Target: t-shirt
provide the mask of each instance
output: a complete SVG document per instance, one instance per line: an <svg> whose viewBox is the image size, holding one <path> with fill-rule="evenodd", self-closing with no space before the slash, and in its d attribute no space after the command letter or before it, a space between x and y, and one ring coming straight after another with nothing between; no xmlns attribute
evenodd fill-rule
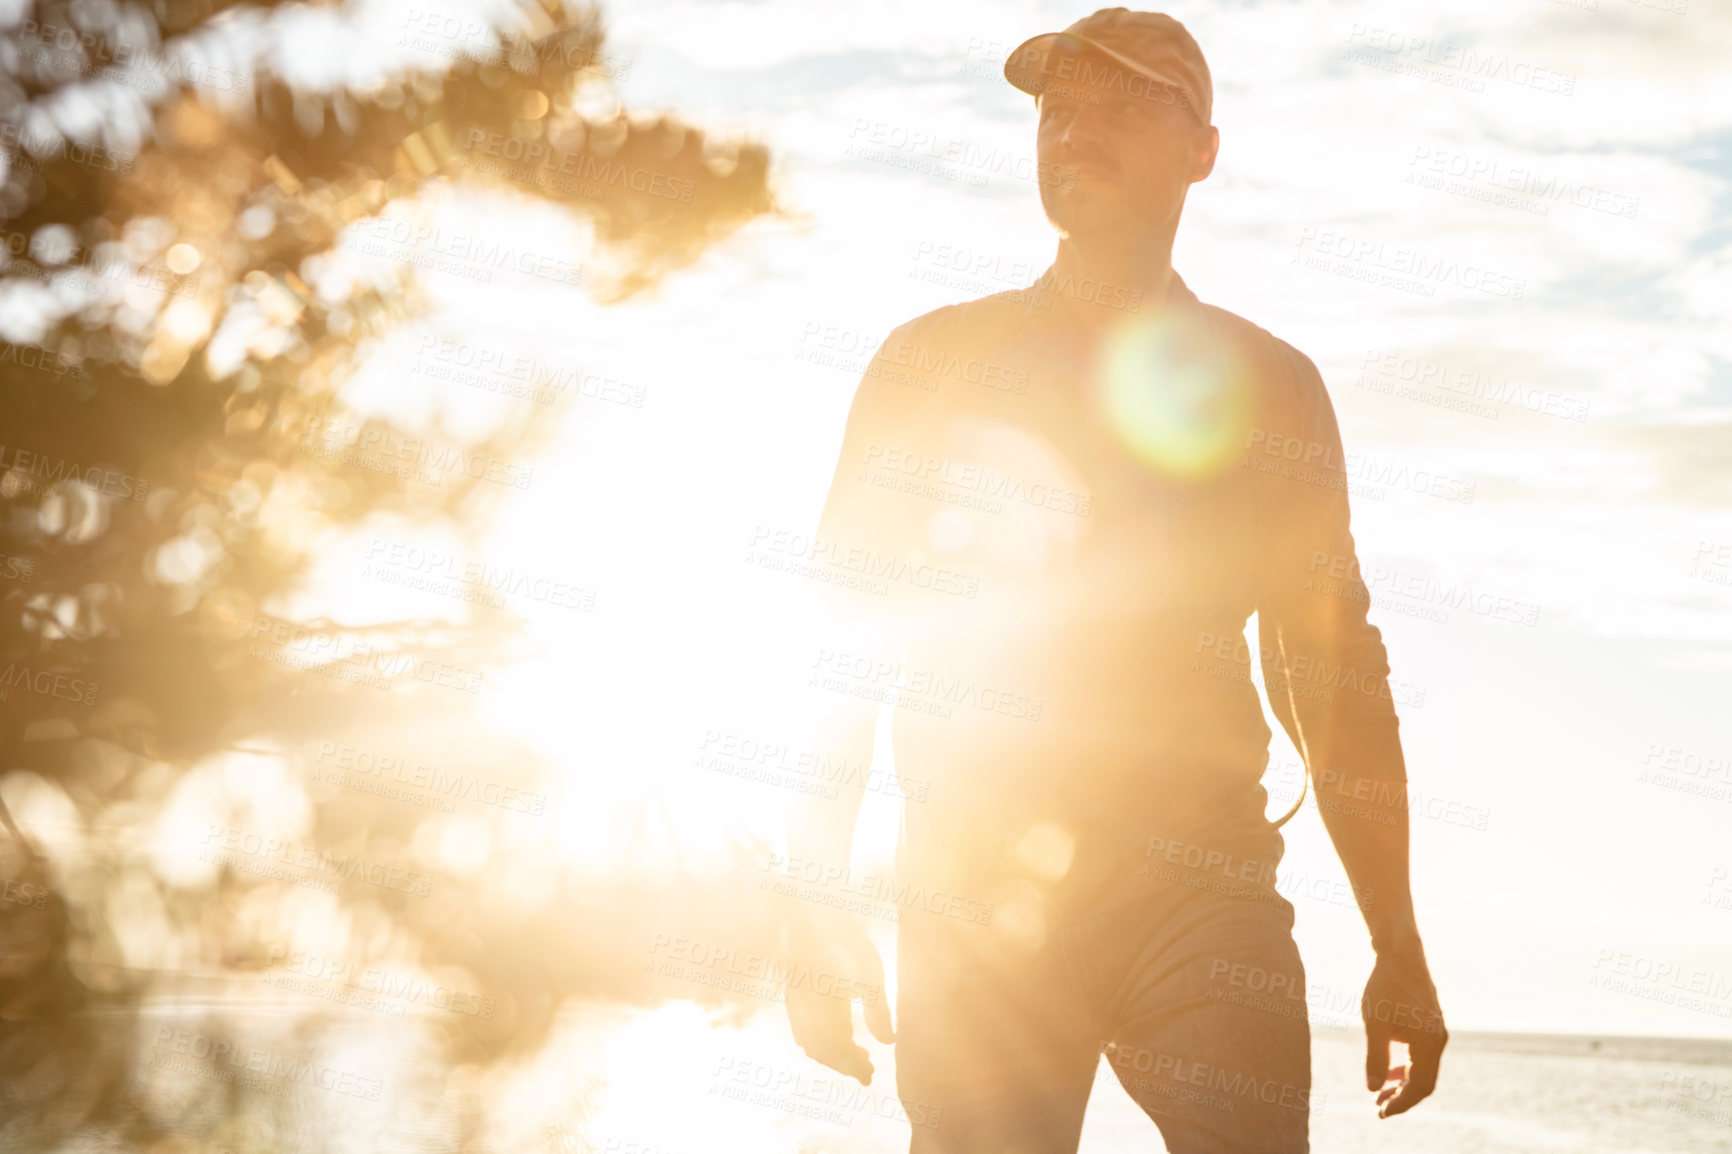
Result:
<svg viewBox="0 0 1732 1154"><path fill-rule="evenodd" d="M814 551L841 574L834 606L855 623L843 646L820 654L817 677L835 692L891 694L896 772L928 786L905 810L906 849L915 857L1047 852L1054 826L1067 838L1155 835L1261 809L1270 733L1257 698L1259 686L1312 767L1386 780L1405 779L1385 647L1372 624L1349 530L1347 470L1334 412L1316 367L1304 354L1236 315L1204 304L1175 275L1168 299L1115 310L1105 330L1076 321L1076 302L1045 291L1010 292L935 310L896 328L879 348L856 392ZM1262 653L1249 649L1243 631L1257 612Z"/></svg>

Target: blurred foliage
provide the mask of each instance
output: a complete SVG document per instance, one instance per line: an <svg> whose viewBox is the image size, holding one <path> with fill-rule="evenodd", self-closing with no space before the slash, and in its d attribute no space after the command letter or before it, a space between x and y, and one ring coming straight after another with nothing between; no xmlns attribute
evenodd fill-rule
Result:
<svg viewBox="0 0 1732 1154"><path fill-rule="evenodd" d="M423 826L450 837L438 814L315 783L305 822L283 813L306 784L271 779L284 754L316 738L420 725L421 752L456 771L478 764L528 790L528 755L479 728L467 695L452 689L507 657L512 623L504 610L476 604L464 623L283 620L323 534L382 512L474 533L508 490L463 467L428 485L317 433L337 426L366 444L402 444L418 434L345 409L341 391L369 342L414 319L424 305L411 272L370 283L331 274L343 230L442 187L555 204L593 228L584 284L605 301L642 292L772 205L763 147L716 143L673 117L631 118L612 99L600 14L547 1L510 9L365 84L314 87L277 66L274 21L323 19L337 36L354 13L341 7L225 3L221 0L52 0L0 14L0 260L0 646L0 819L0 1149L47 1149L76 1128L104 1122L147 1146L165 1118L132 1109L142 1058L123 1052L129 1014L169 976L268 972L295 903L324 899L291 881L218 870L215 881L173 877L147 831L175 830L173 807L194 794L296 832L323 851L369 862L411 861ZM588 965L579 928L540 925L513 907L376 885L344 890L341 914L357 953L458 975L498 998L489 1018L453 1016L459 1052L478 1062L534 1039ZM531 405L485 435L449 430L465 461L531 459L551 434L546 410ZM283 1149L267 1128L233 1128L240 1107L212 1114L204 1138L250 1149ZM513 935L540 934L571 952L500 949ZM346 677L351 668L403 670L385 688Z"/></svg>

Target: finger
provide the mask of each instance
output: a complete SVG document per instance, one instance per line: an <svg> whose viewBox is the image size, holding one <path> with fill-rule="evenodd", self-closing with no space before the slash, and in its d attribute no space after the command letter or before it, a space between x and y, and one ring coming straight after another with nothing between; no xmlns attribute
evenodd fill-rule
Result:
<svg viewBox="0 0 1732 1154"><path fill-rule="evenodd" d="M787 1011L795 1040L809 1057L832 1069L869 1085L873 1070L868 1053L854 1042L851 1009L848 1003L829 998L814 999L802 992L790 991L787 997Z"/></svg>
<svg viewBox="0 0 1732 1154"><path fill-rule="evenodd" d="M892 1044L895 1038L880 955L870 941L863 935L854 950L853 960L862 976L864 1018L869 1031L881 1044Z"/></svg>
<svg viewBox="0 0 1732 1154"><path fill-rule="evenodd" d="M895 1040L890 1009L884 991L880 988L877 992L877 996L870 1001L863 1000L865 1021L870 1032L876 1040L883 1044L893 1044Z"/></svg>
<svg viewBox="0 0 1732 1154"><path fill-rule="evenodd" d="M1431 1090L1427 1088L1420 1088L1415 1081L1409 1080L1379 1111L1379 1118L1386 1118L1396 1116L1409 1110L1430 1094Z"/></svg>
<svg viewBox="0 0 1732 1154"><path fill-rule="evenodd" d="M802 1043L802 1050L815 1061L843 1075L854 1078L865 1086L870 1086L874 1071L874 1067L866 1050L851 1041L839 1043L829 1039L808 1044Z"/></svg>
<svg viewBox="0 0 1732 1154"><path fill-rule="evenodd" d="M1365 1063L1366 1088L1370 1091L1377 1091L1385 1085L1390 1068L1390 1045L1391 1037L1388 1027L1380 1023L1367 1021L1367 1049Z"/></svg>
<svg viewBox="0 0 1732 1154"><path fill-rule="evenodd" d="M1397 1092L1380 1111L1380 1117L1390 1117L1406 1112L1430 1095L1435 1090L1443 1045L1441 1041L1411 1045L1411 1066L1406 1079Z"/></svg>

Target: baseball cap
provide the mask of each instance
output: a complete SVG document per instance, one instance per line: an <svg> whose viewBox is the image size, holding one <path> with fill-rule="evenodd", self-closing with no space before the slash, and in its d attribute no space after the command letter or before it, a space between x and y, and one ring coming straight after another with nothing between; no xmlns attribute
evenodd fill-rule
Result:
<svg viewBox="0 0 1732 1154"><path fill-rule="evenodd" d="M1124 91L1132 95L1186 104L1204 126L1210 123L1212 88L1209 72L1198 44L1179 21L1163 13L1133 11L1120 7L1099 10L1057 33L1047 33L1030 38L1008 55L1003 75L1015 88L1037 97L1050 87L1069 86L1077 90Z"/></svg>

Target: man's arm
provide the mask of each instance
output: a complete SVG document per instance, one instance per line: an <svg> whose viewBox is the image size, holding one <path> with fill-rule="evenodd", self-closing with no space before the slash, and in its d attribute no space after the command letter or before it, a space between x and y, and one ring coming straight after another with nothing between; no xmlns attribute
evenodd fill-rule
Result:
<svg viewBox="0 0 1732 1154"><path fill-rule="evenodd" d="M830 682L830 663L864 661L870 669L894 670L902 651L902 629L890 598L840 582L824 584L809 623L804 659L810 663L804 710L820 755L859 768L856 774L840 774L835 797L804 794L791 809L787 838L790 860L820 863L828 876L845 875L852 855L852 841L873 754L879 700L850 694L849 689L886 690L892 678ZM886 436L893 420L892 398L882 395L883 382L869 367L851 406L840 453L815 539L814 557L835 556L860 547L891 556L900 550L896 497L871 484L866 475L868 448ZM856 915L820 904L802 910L787 923L788 947L793 962L846 978L878 995L864 1001L866 1023L875 1037L888 1045L894 1038L879 955ZM787 989L786 1006L795 1039L810 1058L869 1085L874 1071L866 1050L854 1041L850 1002L818 994L809 985Z"/></svg>
<svg viewBox="0 0 1732 1154"><path fill-rule="evenodd" d="M888 599L840 582L820 585L814 611L808 618L804 658L809 664L806 713L825 755L863 766L861 774L841 784L839 796L828 800L805 794L788 831L790 852L821 856L837 855L846 864L864 791L865 767L870 765L878 707L874 700L827 689L825 665L839 656L893 664L900 655L901 638ZM870 547L882 553L895 551L894 494L888 496L867 480L866 460L870 446L886 436L891 414L878 377L869 369L857 388L846 423L843 440L814 539L814 559L842 554L850 549Z"/></svg>
<svg viewBox="0 0 1732 1154"><path fill-rule="evenodd" d="M1349 523L1346 462L1332 406L1314 364L1288 346L1278 345L1293 391L1263 407L1267 427L1253 430L1248 443L1256 471L1263 567L1258 616L1266 689L1274 712L1305 759L1321 815L1354 889L1378 958L1361 1006L1367 1030L1366 1079L1385 1117L1404 1112L1431 1093L1447 1036L1416 923L1410 887L1407 781L1394 706L1410 698L1407 686L1392 687L1382 635L1366 618L1370 597L1360 575ZM1408 1044L1412 1069L1390 1064L1391 1041Z"/></svg>
<svg viewBox="0 0 1732 1154"><path fill-rule="evenodd" d="M790 864L820 862L827 877L847 870L852 854L852 841L872 755L876 708L870 702L844 697L822 714L816 731L824 755L861 767L858 774L842 775L835 798L801 795L791 811L787 837ZM866 1024L881 1043L894 1042L881 958L856 915L821 904L801 909L786 922L786 950L795 969L846 980L850 987L862 990ZM818 992L816 980L790 985L785 992L785 1004L794 1038L809 1058L869 1086L875 1070L868 1054L854 1039L851 1002Z"/></svg>

